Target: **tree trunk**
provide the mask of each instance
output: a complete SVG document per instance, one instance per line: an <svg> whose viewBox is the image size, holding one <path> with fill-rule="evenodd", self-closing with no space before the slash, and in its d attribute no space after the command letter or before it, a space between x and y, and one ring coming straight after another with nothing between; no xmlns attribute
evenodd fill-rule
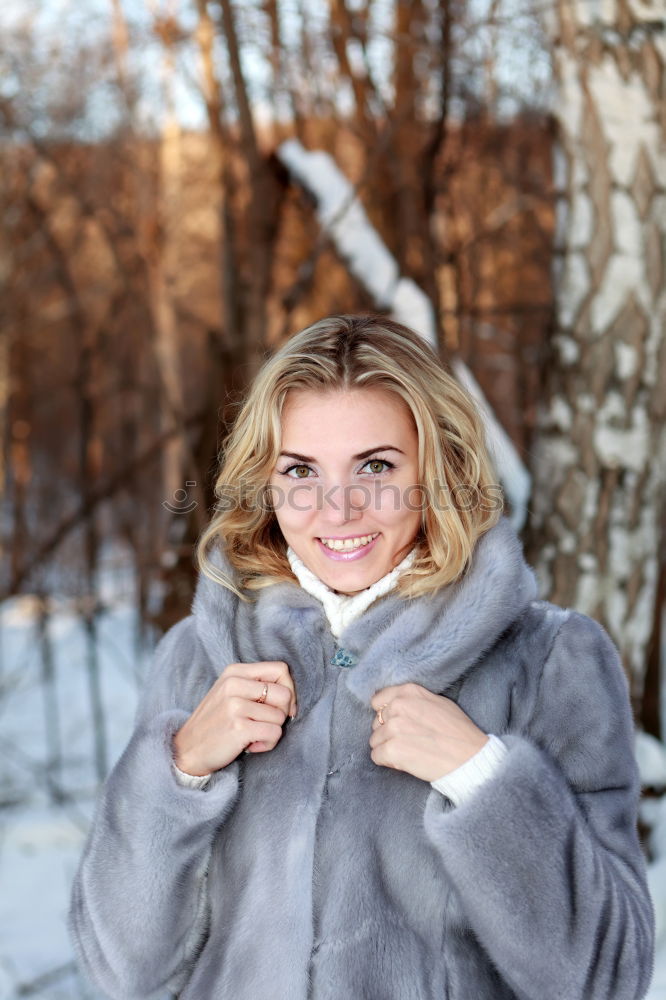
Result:
<svg viewBox="0 0 666 1000"><path fill-rule="evenodd" d="M246 81L241 63L240 46L234 13L230 0L219 0L221 20L229 62L239 120L240 148L246 172L247 194L247 207L245 211L246 255L243 282L242 311L244 364L247 381L251 381L261 366L266 345L267 314L266 307L270 292L274 244L277 230L281 192L276 178L260 148Z"/></svg>
<svg viewBox="0 0 666 1000"><path fill-rule="evenodd" d="M605 625L621 651L637 716L644 687L647 649L653 627L658 573L658 554L664 540L664 487L666 476L666 287L664 272L664 181L666 177L663 21L656 21L647 6L622 0L599 8L559 1L546 24L551 34L559 92L555 115L558 137L555 167L558 201L554 278L556 302L555 325L533 453L534 485L526 553L539 574L542 596L590 615ZM581 20L593 11L601 20Z"/></svg>

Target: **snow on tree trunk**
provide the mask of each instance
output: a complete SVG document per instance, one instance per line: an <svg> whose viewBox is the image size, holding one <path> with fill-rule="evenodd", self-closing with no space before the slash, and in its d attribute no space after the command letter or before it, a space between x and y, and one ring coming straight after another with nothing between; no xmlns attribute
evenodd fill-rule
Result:
<svg viewBox="0 0 666 1000"><path fill-rule="evenodd" d="M556 302L555 329L534 450L531 519L526 550L540 577L542 595L559 604L576 608L603 622L618 644L630 679L635 708L642 695L647 645L653 624L660 546L663 542L664 487L666 479L666 298L665 265L666 199L665 9L663 0L653 5L638 0L602 0L595 4L560 0L549 11L547 25L552 40L558 96L554 113L558 129L555 169L558 197L554 277Z"/></svg>

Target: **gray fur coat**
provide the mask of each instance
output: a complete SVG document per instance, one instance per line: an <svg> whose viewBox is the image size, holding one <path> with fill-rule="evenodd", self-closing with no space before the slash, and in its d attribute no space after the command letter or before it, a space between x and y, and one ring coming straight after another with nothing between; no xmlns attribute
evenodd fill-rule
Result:
<svg viewBox="0 0 666 1000"><path fill-rule="evenodd" d="M394 591L377 600L342 632L339 644L358 661L349 668L330 664L337 647L319 601L292 581L265 588L251 607L202 575L190 614L163 636L154 655L130 741L101 789L91 830L73 886L68 926L82 971L110 997L125 1000L163 995L167 983L185 1000L635 1000L644 996L652 973L654 919L636 827L639 786L627 685L616 648L602 627L584 615L536 599L536 579L505 516L478 543L465 578L432 596L406 601ZM458 807L422 779L372 763L368 742L375 713L368 703L378 688L412 681L455 700L481 729L499 735L509 750L495 774ZM284 659L295 681L299 710L272 751L240 756L213 775L205 790L180 787L171 772L171 738L229 662Z"/></svg>

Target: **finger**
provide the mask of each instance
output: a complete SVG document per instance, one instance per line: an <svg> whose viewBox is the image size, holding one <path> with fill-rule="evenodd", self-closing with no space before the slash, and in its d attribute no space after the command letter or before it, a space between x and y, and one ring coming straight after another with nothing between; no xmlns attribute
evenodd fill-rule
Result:
<svg viewBox="0 0 666 1000"><path fill-rule="evenodd" d="M393 767L394 765L391 758L392 751L389 748L389 741L381 738L375 738L374 733L370 745L370 755L374 763L382 766Z"/></svg>
<svg viewBox="0 0 666 1000"><path fill-rule="evenodd" d="M276 706L287 714L291 701L292 696L290 690L282 684L234 675L226 677L225 685L228 696L240 698L247 702L251 701L261 703L266 703Z"/></svg>
<svg viewBox="0 0 666 1000"><path fill-rule="evenodd" d="M282 683L267 681L263 679L242 680L245 698L254 702L273 705L284 710L285 715L288 713L292 699L292 694L289 688ZM266 694L263 698L264 690L266 690Z"/></svg>
<svg viewBox="0 0 666 1000"><path fill-rule="evenodd" d="M376 692L371 699L370 704L376 711L382 704L389 704L398 697L403 697L408 694L415 694L426 695L430 693L420 685L413 682L406 682L402 684L388 686Z"/></svg>
<svg viewBox="0 0 666 1000"><path fill-rule="evenodd" d="M282 729L281 725L269 722L250 721L250 726L248 747L253 743L263 742L268 747L274 747L282 735Z"/></svg>
<svg viewBox="0 0 666 1000"><path fill-rule="evenodd" d="M373 731L369 739L369 743L370 747L375 748L387 742L391 739L391 736L384 731L384 727L378 727L378 729Z"/></svg>
<svg viewBox="0 0 666 1000"><path fill-rule="evenodd" d="M281 664L284 669L278 672L274 680L267 680L264 669L261 665L261 676L256 679L262 685L257 698L261 696L265 682L269 689L265 700L274 703L277 697L280 707L284 706L285 713L292 717L296 715L297 705L294 682L285 664Z"/></svg>
<svg viewBox="0 0 666 1000"><path fill-rule="evenodd" d="M372 731L379 728L383 728L386 726L387 720L384 709L382 716L384 720L382 724L379 719L379 714L375 715L372 724Z"/></svg>
<svg viewBox="0 0 666 1000"><path fill-rule="evenodd" d="M297 711L297 698L294 683L287 664L283 661L257 661L250 663L239 663L230 665L227 669L232 676L248 677L257 680L267 681L281 684L290 691L289 715L295 715Z"/></svg>
<svg viewBox="0 0 666 1000"><path fill-rule="evenodd" d="M297 699L295 685L287 664L283 661L278 661L278 665L281 669L278 682L288 688L291 694L291 698L288 713L292 717L296 715L297 711Z"/></svg>
<svg viewBox="0 0 666 1000"><path fill-rule="evenodd" d="M261 703L254 700L245 700L243 703L243 711L247 718L254 721L263 722L270 722L281 726L283 725L287 714L285 709L266 703Z"/></svg>
<svg viewBox="0 0 666 1000"><path fill-rule="evenodd" d="M392 700L401 692L403 685L392 685L379 690L372 696L370 703L371 707L376 711L383 705L389 705Z"/></svg>

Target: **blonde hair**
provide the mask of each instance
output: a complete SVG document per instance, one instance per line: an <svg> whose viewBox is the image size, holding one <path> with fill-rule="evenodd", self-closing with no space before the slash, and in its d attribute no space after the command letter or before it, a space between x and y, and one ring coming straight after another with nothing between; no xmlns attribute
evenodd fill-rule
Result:
<svg viewBox="0 0 666 1000"><path fill-rule="evenodd" d="M283 580L296 580L286 555L286 544L270 504L264 502L281 447L281 415L289 390L349 390L374 387L396 394L409 406L417 430L419 483L427 500L422 513L415 560L398 578L396 588L404 598L428 594L458 579L466 571L477 539L498 522L503 510L503 497L486 444L482 419L474 401L422 337L404 325L377 315L337 315L319 321L292 337L262 365L222 445L220 467L215 483L216 511L197 542L195 552L199 572L231 590L242 600L250 600L241 588L251 592ZM207 556L210 543L221 547L238 576L238 583L222 574ZM437 483L446 495L443 509L431 490ZM455 498L461 488L471 495L462 507Z"/></svg>

